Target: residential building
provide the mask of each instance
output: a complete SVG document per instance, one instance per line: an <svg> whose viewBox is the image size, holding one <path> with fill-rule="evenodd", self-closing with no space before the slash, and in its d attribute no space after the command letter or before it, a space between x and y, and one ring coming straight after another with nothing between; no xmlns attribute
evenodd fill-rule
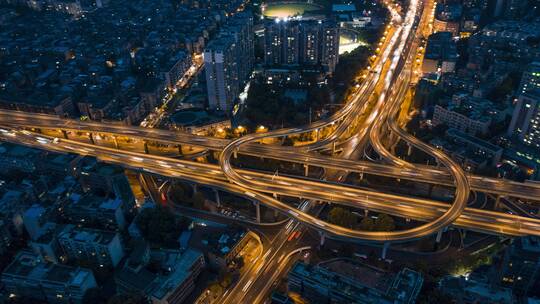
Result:
<svg viewBox="0 0 540 304"><path fill-rule="evenodd" d="M64 203L61 212L68 222L75 224L90 224L105 229L113 230L117 229L121 230L126 227L126 220L124 215L124 211L122 207L123 201L118 198L114 199L107 199L99 196L91 195L80 196L76 194L72 194L70 199Z"/></svg>
<svg viewBox="0 0 540 304"><path fill-rule="evenodd" d="M63 96L56 97L47 101L46 96L35 96L36 100L30 99L21 99L5 97L0 96L0 109L12 110L19 111L41 113L62 116L74 115L75 108L71 98Z"/></svg>
<svg viewBox="0 0 540 304"><path fill-rule="evenodd" d="M253 232L249 231L247 233L243 230L228 230L218 236L220 237L209 240L209 245L211 249L208 253L208 259L211 266L220 269L225 269L238 257L238 253L250 242L254 242L257 237Z"/></svg>
<svg viewBox="0 0 540 304"><path fill-rule="evenodd" d="M526 145L538 148L540 148L540 89L537 89L523 94L519 96L518 101L513 112L512 119L508 131L508 136L517 136L518 139Z"/></svg>
<svg viewBox="0 0 540 304"><path fill-rule="evenodd" d="M181 9L174 3L129 1L81 0L2 0L3 3L27 6L34 10L12 19L12 14L3 13L0 17L3 30L0 39L2 50L0 89L0 108L53 114L61 116L80 117L112 123L136 124L146 117L151 110L162 103L168 89L174 89L177 81L191 64L191 55L200 53L211 33L230 16L236 15L241 1L207 1L189 5L182 1ZM21 44L26 47L20 52ZM176 18L165 18L172 15Z"/></svg>
<svg viewBox="0 0 540 304"><path fill-rule="evenodd" d="M474 172L479 169L483 169L487 167L495 167L500 161L503 155L504 149L491 143L458 130L450 128L446 132L445 137L438 137L431 140L430 144L443 151L449 155L467 171L470 172Z"/></svg>
<svg viewBox="0 0 540 304"><path fill-rule="evenodd" d="M164 66L166 67L163 73L163 77L165 80L166 85L169 90L175 89L178 81L182 78L192 65L192 58L190 54L184 51L179 51L176 55L169 60L169 64Z"/></svg>
<svg viewBox="0 0 540 304"><path fill-rule="evenodd" d="M536 89L540 89L540 62L536 61L528 65L527 69L523 73L522 77L518 91L519 94L523 94L532 91Z"/></svg>
<svg viewBox="0 0 540 304"><path fill-rule="evenodd" d="M47 223L48 215L47 210L43 207L37 204L35 204L25 211L23 215L23 219L24 225L28 234L32 240L36 240L43 234L47 232L49 224Z"/></svg>
<svg viewBox="0 0 540 304"><path fill-rule="evenodd" d="M128 180L123 168L119 166L99 162L96 158L86 157L79 163L78 175L79 181L85 192L92 191L102 191L107 196L112 194L123 202L122 206L127 213L134 207L134 196Z"/></svg>
<svg viewBox="0 0 540 304"><path fill-rule="evenodd" d="M540 22L536 21L516 21L502 20L490 24L486 26L478 33L470 37L468 54L469 58L468 66L475 66L478 70L483 66L490 65L494 67L508 65L514 68L525 66L536 59L540 57L540 49L530 46L528 41L540 35Z"/></svg>
<svg viewBox="0 0 540 304"><path fill-rule="evenodd" d="M237 46L232 37L221 37L210 42L205 49L204 54L204 66L206 77L209 108L215 110L229 112L232 108L238 97L241 91L237 67L238 63L236 59Z"/></svg>
<svg viewBox="0 0 540 304"><path fill-rule="evenodd" d="M433 73L443 73L454 72L457 60L457 54L456 43L453 41L451 32L438 32L431 35L428 38L424 60L422 64L422 72L426 74Z"/></svg>
<svg viewBox="0 0 540 304"><path fill-rule="evenodd" d="M443 100L443 105L436 105L435 107L432 121L434 125L444 124L450 127L474 136L478 134L487 134L490 126L494 123L502 121L505 118L504 111L499 110L491 101L485 99L472 97L467 94L454 94L451 100Z"/></svg>
<svg viewBox="0 0 540 304"><path fill-rule="evenodd" d="M13 236L9 228L9 225L4 220L0 220L0 254L5 254L8 248L11 244L13 240Z"/></svg>
<svg viewBox="0 0 540 304"><path fill-rule="evenodd" d="M293 66L297 65L306 66L321 66L327 74L333 74L339 58L339 28L336 22L331 20L285 20L277 19L274 21L268 21L265 25L265 32L264 36L265 44L265 65L271 67L283 65L284 66Z"/></svg>
<svg viewBox="0 0 540 304"><path fill-rule="evenodd" d="M517 303L511 289L494 285L489 283L463 277L457 277L449 276L442 279L439 285L440 290L444 293L451 296L455 303L460 304L486 303L501 304L512 304Z"/></svg>
<svg viewBox="0 0 540 304"><path fill-rule="evenodd" d="M379 269L364 265L340 261L330 262L335 266L311 266L298 261L289 273L288 282L289 291L297 292L306 300L319 303L353 303L402 304L411 304L415 302L423 282L422 275L409 269L404 269L397 274L391 274ZM353 268L357 275L350 272ZM346 266L349 268L343 268L339 266Z"/></svg>
<svg viewBox="0 0 540 304"><path fill-rule="evenodd" d="M504 254L503 260L501 264L501 281L502 285L511 288L516 295L521 296L526 296L532 291L536 291L540 286L538 282L540 278L540 239L537 237L523 237L515 239L512 245L507 248Z"/></svg>
<svg viewBox="0 0 540 304"><path fill-rule="evenodd" d="M437 3L435 16L433 24L434 32L450 32L453 36L457 36L460 30L460 20L463 10L462 5L458 3L442 2Z"/></svg>
<svg viewBox="0 0 540 304"><path fill-rule="evenodd" d="M124 249L118 232L113 232L109 231L85 228L79 228L71 224L66 226L58 236L58 240L68 259L83 260L91 261L97 265L109 266L116 267L124 255Z"/></svg>
<svg viewBox="0 0 540 304"><path fill-rule="evenodd" d="M97 285L92 271L87 269L43 262L40 258L33 254L28 252L23 251L18 253L13 262L7 266L1 276L1 280L8 295L16 297L25 297L49 302L50 303L82 303L83 296L89 289L97 287Z"/></svg>
<svg viewBox="0 0 540 304"><path fill-rule="evenodd" d="M224 111L228 113L232 110L234 105L247 82L253 69L254 53L253 20L253 15L246 13L239 13L230 19L221 30L218 37L208 43L203 53L206 78L209 108L213 110Z"/></svg>
<svg viewBox="0 0 540 304"><path fill-rule="evenodd" d="M125 263L122 269L116 272L115 279L117 286L118 292L123 293L142 292L151 298L152 303L167 304L182 304L194 289L195 285L195 281L205 265L204 258L201 252L190 249L184 251L160 249L161 250L150 250L149 246L144 242L139 242ZM157 266L157 270L153 267L148 267L149 263Z"/></svg>
<svg viewBox="0 0 540 304"><path fill-rule="evenodd" d="M20 235L24 232L24 224L23 217L24 213L29 206L29 200L30 198L28 194L18 190L10 190L4 192L0 199L0 212L3 216L3 219L6 223L12 230L15 234Z"/></svg>
<svg viewBox="0 0 540 304"><path fill-rule="evenodd" d="M63 256L63 251L58 240L58 235L62 231L64 227L60 225L55 225L57 226L50 225L48 230L38 238L30 241L30 246L35 254L39 256L43 261L53 263L57 263L62 262Z"/></svg>
<svg viewBox="0 0 540 304"><path fill-rule="evenodd" d="M495 10L494 15L498 17L503 17L506 19L517 19L525 14L527 9L527 1L519 0L496 0L495 5Z"/></svg>

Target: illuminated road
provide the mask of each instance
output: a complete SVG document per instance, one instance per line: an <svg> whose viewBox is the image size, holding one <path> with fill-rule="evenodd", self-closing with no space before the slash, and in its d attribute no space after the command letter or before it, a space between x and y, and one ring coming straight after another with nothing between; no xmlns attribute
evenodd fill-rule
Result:
<svg viewBox="0 0 540 304"><path fill-rule="evenodd" d="M432 155L449 169L455 181L456 191L454 203L439 217L423 225L409 229L389 232L357 231L346 232L350 235L360 239L378 241L391 241L411 239L426 236L434 233L453 223L460 215L466 207L470 190L467 179L461 168L447 156L443 153L426 145L418 144L417 146ZM369 114L368 121L373 120L377 122L386 115L380 115L381 109L385 109L390 103L383 105L386 100L386 94L390 91L390 87L394 83L394 77L403 78L399 68L405 66L402 62L404 57L403 53L407 51L407 42L410 42L410 37L414 37L416 29L414 25L417 11L419 5L417 1L411 1L409 9L403 21L397 28L394 34L390 39L391 43L381 56L379 67L375 70L381 72L376 74L382 76L384 89L379 95L377 103ZM278 137L304 132L312 127L309 126L305 128L283 129L268 133L246 135L228 144L223 150L220 156L220 163L223 171L228 178L235 183L249 189L264 191L268 188L268 185L244 178L233 169L230 159L241 146L250 142L256 142L264 138ZM388 61L390 67L384 69ZM387 72L382 75L383 70Z"/></svg>
<svg viewBox="0 0 540 304"><path fill-rule="evenodd" d="M389 37L366 79L341 110L329 117L304 127L283 129L266 133L248 135L232 141L169 131L64 119L47 115L0 111L0 117L4 130L0 130L0 139L51 150L95 156L105 161L152 173L184 179L222 189L260 202L293 218L286 229L264 253L237 285L236 290L224 296L223 303L256 302L261 300L254 294L245 291L267 289L289 262L282 257L296 248L297 242L289 242L290 235L305 230L304 226L311 227L325 234L347 239L381 241L402 241L425 236L438 232L449 224L481 232L511 235L540 235L540 220L497 212L466 207L470 189L491 193L533 199L540 197L540 186L465 175L462 169L445 154L413 137L401 129L395 121L401 101L409 86L412 67L410 57L416 54L417 43L411 43L416 34L415 21L417 2L411 1L411 6L404 19L388 29ZM311 180L306 178L278 176L247 170L238 170L232 167L231 158L237 153L283 160L336 171L354 172L386 176L455 187L454 201L452 205L425 199L408 197L353 187L325 180ZM307 212L313 203L304 202L300 208L292 207L273 198L274 194L325 202L331 202L421 221L425 224L406 230L390 232L357 231L325 222ZM133 146L117 140L123 137L148 142L160 142L175 146L185 145L198 147L206 150L221 151L220 166L132 152ZM379 164L318 155L311 151L336 145L340 139L346 138L346 153L351 153L352 149L369 132L373 148L392 165ZM386 137L386 127L409 144L434 157L445 169L410 164L392 155L384 146L382 139ZM330 129L329 135L301 148L258 144L262 139L282 137L314 131L319 134L324 127ZM86 134L93 143L92 134L107 134L114 139L116 149L68 140L67 132ZM64 131L53 137L17 130L9 130L10 126ZM363 122L356 119L362 114L367 114ZM373 92L377 92L378 99L372 100Z"/></svg>
<svg viewBox="0 0 540 304"><path fill-rule="evenodd" d="M428 27L430 12L421 10L423 4L416 0L412 0L404 18L391 9L393 24L386 28L387 35L365 78L342 108L335 114L306 126L246 135L233 141L172 131L66 119L42 114L0 111L0 139L41 149L94 156L104 161L147 172L191 181L240 195L276 210L291 218L258 258L241 277L238 283L220 299L220 303L261 303L275 281L287 270L293 260L290 255L300 246L308 227L317 230L321 235L350 240L387 242L392 241L404 241L434 234L450 225L480 232L513 236L533 235L540 236L540 219L466 207L471 190L532 200L540 199L540 185L520 183L465 174L459 165L443 152L426 144L404 131L396 121L402 102L412 80L414 61L419 46L418 37ZM392 215L422 222L419 226L405 230L387 232L354 230L325 222L309 211L322 207L325 201ZM346 174L352 172L390 177L446 186L455 188L454 202L450 204L427 199L392 194L338 183ZM276 175L233 168L231 160L237 153L303 164L309 167L324 168L326 173L324 179L312 179L305 177ZM207 164L189 160L148 154L148 143L164 143L182 152L182 146L199 148L193 154L220 151L220 165ZM436 159L441 168L408 163L394 156L384 145L394 135ZM288 137L309 132L316 132L317 141L298 147L262 144L263 139ZM358 146L362 146L369 138L371 145L388 164L384 164L348 159ZM313 151L330 148L335 151L337 145L344 151L339 157L322 156ZM299 198L303 202L297 208L275 199L276 195ZM105 134L109 139L100 139L100 144L108 140L112 147L97 145L95 136ZM139 152L135 152L141 144L144 148ZM22 129L42 129L30 132ZM433 1L426 1L429 8Z"/></svg>
<svg viewBox="0 0 540 304"><path fill-rule="evenodd" d="M332 201L341 202L349 205L425 221L431 220L441 215L441 212L447 208L447 204L420 199L414 199L363 190L351 187L327 183L323 181L314 182L282 177L275 178L267 175L266 179L259 177L265 193L275 193L284 195L308 198L321 201ZM507 220L503 218L498 222L497 217L502 214L488 211L473 211L472 216L467 209L455 224L459 226L464 225L469 228L481 231L488 231L492 228L494 232L520 235L537 233L537 223L528 224L526 218L514 218L513 222L517 228L508 228L512 225L504 224ZM327 223L304 214L297 214L291 207L274 202L268 205L299 219L312 220L316 227L331 234L342 235L348 235L358 238L364 238L364 236L340 229L334 229ZM120 150L107 151L110 155L102 154L94 155L104 159L113 159L121 154ZM200 181L207 184L202 178L222 173L217 166L213 166L206 176L202 175ZM79 151L72 147L71 152L90 154L91 150L97 151L98 147L90 146ZM258 194L247 191L244 186L242 191L237 189L233 192L248 193L253 196ZM179 176L179 172L165 172L164 175L173 176ZM190 162L183 166L201 166L203 165ZM474 222L472 226L468 226L471 216ZM166 157L161 166L168 166ZM136 168L143 168L138 164L131 164ZM287 185L299 185L303 187L292 187ZM255 178L246 173L246 178ZM320 189L315 194L312 189ZM141 155L146 158L155 156ZM196 176L191 173L184 176ZM122 161L123 165L130 162ZM368 170L362 169L366 174ZM282 185L274 185L277 183L282 183ZM147 161L143 166L148 166ZM254 146L262 146L255 143ZM151 170L146 167L142 169ZM81 149L79 144L77 148ZM249 173L253 175L259 174ZM421 210L418 206L422 206Z"/></svg>
<svg viewBox="0 0 540 304"><path fill-rule="evenodd" d="M6 133L0 131L0 139L39 148L62 152L68 152L98 157L104 161L151 173L189 180L241 195L253 200L258 200L262 203L324 232L332 235L357 238L361 237L352 230L330 224L302 212L267 195L260 194L229 182L217 165L198 163L186 160L177 160L159 156L118 150L60 139L56 140L50 137L16 131ZM448 204L424 199L399 196L342 185L292 177L278 176L246 170L237 170L245 178L268 184L269 188L265 192L294 197L301 197L317 201L328 201L376 211L427 222L439 216L448 208ZM498 212L471 208L467 208L453 225L481 232L514 235L540 235L540 220Z"/></svg>
<svg viewBox="0 0 540 304"><path fill-rule="evenodd" d="M399 164L399 166L352 160L321 155L296 148L248 143L241 146L238 152L242 154L293 162L326 169L360 173L405 179L421 182L450 186L454 185L451 175L447 171L431 166L417 165L413 168L390 153L386 154L384 149L380 152L394 164ZM120 125L108 125L100 123L65 119L50 115L0 110L0 120L1 124L28 128L36 128L98 134L106 134L112 137L123 138L128 137L134 139L165 143L172 145L186 145L199 147L206 150L221 151L231 140L199 136L186 133L157 129L151 129ZM478 176L468 174L469 183L472 190L506 196L521 198L528 200L540 200L540 184L522 183L501 179ZM127 149L132 147L124 146L120 143L119 149ZM57 137L64 137L60 131Z"/></svg>

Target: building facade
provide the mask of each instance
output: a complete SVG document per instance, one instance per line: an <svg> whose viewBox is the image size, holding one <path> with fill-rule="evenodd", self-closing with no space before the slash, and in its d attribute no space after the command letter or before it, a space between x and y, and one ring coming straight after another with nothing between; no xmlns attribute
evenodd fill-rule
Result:
<svg viewBox="0 0 540 304"><path fill-rule="evenodd" d="M540 62L533 62L528 66L527 70L523 73L518 92L522 94L529 92L536 89L540 89Z"/></svg>
<svg viewBox="0 0 540 304"><path fill-rule="evenodd" d="M388 274L381 270L376 270L378 274L382 277L390 275L391 278L385 283L386 287L382 288L379 286L370 286L364 282L360 282L354 278L335 272L322 266L312 266L297 262L293 267L288 276L288 285L289 291L297 292L304 298L311 302L318 303L348 303L409 304L415 303L417 297L420 291L423 281L422 275L409 269L404 269L397 274Z"/></svg>
<svg viewBox="0 0 540 304"><path fill-rule="evenodd" d="M330 74L334 72L339 58L339 28L336 22L329 20L305 20L307 21L294 20L290 21L286 20L277 19L269 22L265 26L264 44L265 52L265 65L270 66L276 66L283 65L287 66L296 65L316 66L319 65L323 68L325 72Z"/></svg>
<svg viewBox="0 0 540 304"><path fill-rule="evenodd" d="M35 255L25 251L19 253L13 262L2 273L1 280L7 293L12 297L26 297L39 300L46 301L50 303L81 303L84 295L88 289L97 287L93 273L88 269L48 263L44 263Z"/></svg>
<svg viewBox="0 0 540 304"><path fill-rule="evenodd" d="M64 252L69 259L84 260L89 261L101 266L117 266L124 255L124 250L120 238L120 234L116 232L84 228L79 228L72 225L67 225L64 229L58 236L58 240Z"/></svg>
<svg viewBox="0 0 540 304"><path fill-rule="evenodd" d="M540 148L540 89L533 90L534 91L520 95L514 110L508 132L508 135L513 136L517 136L518 139L526 145L538 148Z"/></svg>
<svg viewBox="0 0 540 304"><path fill-rule="evenodd" d="M209 108L214 110L230 112L248 80L253 68L254 54L253 19L252 15L248 13L240 13L231 18L221 30L217 37L208 44L203 53Z"/></svg>

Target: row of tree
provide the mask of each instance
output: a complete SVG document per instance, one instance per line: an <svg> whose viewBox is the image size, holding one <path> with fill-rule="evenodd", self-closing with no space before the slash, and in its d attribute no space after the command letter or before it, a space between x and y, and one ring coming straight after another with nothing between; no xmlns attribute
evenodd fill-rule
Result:
<svg viewBox="0 0 540 304"><path fill-rule="evenodd" d="M358 228L365 231L391 231L395 230L395 224L394 219L390 216L386 214L379 214L374 220L372 217L366 216L359 221L360 216L343 207L334 207L329 211L328 218L329 222L338 225L349 228Z"/></svg>

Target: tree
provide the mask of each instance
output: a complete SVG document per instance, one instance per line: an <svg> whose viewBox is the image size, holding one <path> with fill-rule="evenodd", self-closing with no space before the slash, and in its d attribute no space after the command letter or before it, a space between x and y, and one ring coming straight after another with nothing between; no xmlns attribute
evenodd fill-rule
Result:
<svg viewBox="0 0 540 304"><path fill-rule="evenodd" d="M110 298L107 302L107 304L148 304L150 303L148 299L144 296L140 294L134 293L132 294L118 294Z"/></svg>
<svg viewBox="0 0 540 304"><path fill-rule="evenodd" d="M294 142L291 138L290 136L287 136L283 142L283 145L286 146L294 146Z"/></svg>
<svg viewBox="0 0 540 304"><path fill-rule="evenodd" d="M367 216L363 218L360 223L360 229L364 231L373 231L375 224L372 218L371 218Z"/></svg>
<svg viewBox="0 0 540 304"><path fill-rule="evenodd" d="M390 216L386 214L380 214L376 220L375 221L375 230L380 231L392 231L396 228L395 227L394 219Z"/></svg>
<svg viewBox="0 0 540 304"><path fill-rule="evenodd" d="M341 207L335 207L330 210L329 215L329 221L334 224L350 228L357 222L357 218L355 214L354 214L348 210Z"/></svg>
<svg viewBox="0 0 540 304"><path fill-rule="evenodd" d="M103 304L107 303L107 298L102 289L98 287L94 287L96 288L91 288L87 290L83 297L82 302L84 304Z"/></svg>
<svg viewBox="0 0 540 304"><path fill-rule="evenodd" d="M211 293L215 295L219 295L222 294L223 290L223 288L218 282L214 282L214 283L210 285L208 289L209 289Z"/></svg>
<svg viewBox="0 0 540 304"><path fill-rule="evenodd" d="M435 303L442 304L450 304L455 303L452 297L444 293L437 288L435 287L427 291L420 293L418 300L418 303L423 304Z"/></svg>
<svg viewBox="0 0 540 304"><path fill-rule="evenodd" d="M187 222L181 218L172 213L168 207L158 206L155 208L146 208L140 213L136 220L136 225L140 230L145 239L152 243L162 246L169 247L175 247L177 244L177 239L181 231L187 227Z"/></svg>
<svg viewBox="0 0 540 304"><path fill-rule="evenodd" d="M194 194L192 199L193 205L194 208L199 209L203 209L204 207L205 200L206 200L203 193L199 192L198 192Z"/></svg>
<svg viewBox="0 0 540 304"><path fill-rule="evenodd" d="M224 288L225 288L229 287L232 283L233 279L231 273L227 272L223 274L220 280L220 281L219 285Z"/></svg>

